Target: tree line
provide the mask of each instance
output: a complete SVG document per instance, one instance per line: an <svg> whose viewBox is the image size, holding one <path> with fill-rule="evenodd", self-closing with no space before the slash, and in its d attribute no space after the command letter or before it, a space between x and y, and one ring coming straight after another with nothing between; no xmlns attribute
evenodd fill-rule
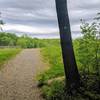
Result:
<svg viewBox="0 0 100 100"><path fill-rule="evenodd" d="M28 35L24 35L20 37L17 36L17 35L9 33L1 32L0 33L0 46L17 46L23 48L34 48L43 47L45 44L42 43L41 40L40 40L36 38L33 39L33 38L26 36Z"/></svg>
<svg viewBox="0 0 100 100"><path fill-rule="evenodd" d="M21 36L20 37L16 35L11 33L1 32L0 33L0 46L8 46L12 47L15 46L23 48L40 48L52 45L53 44L57 45L58 43L59 45L59 39L42 39L34 38L30 37L25 34Z"/></svg>

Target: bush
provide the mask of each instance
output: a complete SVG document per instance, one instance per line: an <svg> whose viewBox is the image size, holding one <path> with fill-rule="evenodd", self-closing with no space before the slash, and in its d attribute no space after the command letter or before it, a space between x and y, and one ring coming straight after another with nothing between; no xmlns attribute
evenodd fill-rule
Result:
<svg viewBox="0 0 100 100"><path fill-rule="evenodd" d="M64 82L58 81L53 81L51 85L49 87L48 85L44 86L43 85L42 91L43 89L43 95L46 99L47 100L61 100L62 96L63 98L62 93L64 93L64 85L65 87Z"/></svg>

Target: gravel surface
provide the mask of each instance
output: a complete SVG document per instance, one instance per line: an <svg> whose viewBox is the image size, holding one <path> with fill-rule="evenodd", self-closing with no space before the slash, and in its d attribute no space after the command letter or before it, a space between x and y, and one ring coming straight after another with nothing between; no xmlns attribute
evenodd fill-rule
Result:
<svg viewBox="0 0 100 100"><path fill-rule="evenodd" d="M42 60L40 54L40 49L26 49L24 50L14 58L11 60L7 62L8 63L3 66L5 66L0 72L0 100L43 100L41 96L40 97L41 92L40 91L37 87L36 75L41 71L43 71L44 67L46 66L44 62Z"/></svg>

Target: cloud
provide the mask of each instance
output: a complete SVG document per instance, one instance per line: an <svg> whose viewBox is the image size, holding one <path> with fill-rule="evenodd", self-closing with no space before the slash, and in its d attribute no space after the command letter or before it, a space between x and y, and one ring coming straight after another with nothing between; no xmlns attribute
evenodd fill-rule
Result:
<svg viewBox="0 0 100 100"><path fill-rule="evenodd" d="M56 12L55 4L55 0L20 0L0 0L0 10L2 13L2 17L3 19L6 23L5 28L4 26L5 31L12 32L24 33L24 32L28 34L28 33L37 34L55 34L53 33L58 34L59 30L58 31L58 26ZM83 18L87 20L87 21L91 21L94 16L99 12L100 8L100 0L91 0L90 2L87 0L68 0L68 9L71 25L72 32L73 34L80 33L80 19ZM74 34L73 36L75 36Z"/></svg>
<svg viewBox="0 0 100 100"><path fill-rule="evenodd" d="M46 33L44 34L50 33L57 32L57 29L56 28L46 27L33 27L25 25L15 24L7 24L2 28L6 31L13 30L24 33L33 33L37 34L35 33L41 34Z"/></svg>

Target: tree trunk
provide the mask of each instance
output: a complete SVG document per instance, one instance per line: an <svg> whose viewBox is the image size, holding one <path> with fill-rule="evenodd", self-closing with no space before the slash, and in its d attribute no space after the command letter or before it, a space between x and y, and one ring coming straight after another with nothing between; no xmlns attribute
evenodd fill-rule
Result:
<svg viewBox="0 0 100 100"><path fill-rule="evenodd" d="M66 80L66 84L67 88L75 88L79 87L80 83L80 77L77 66L75 59L73 48L71 34L69 19L68 15L67 6L67 1L65 0L56 0L56 7L58 20L60 32L60 36L61 42L62 52L64 65Z"/></svg>

